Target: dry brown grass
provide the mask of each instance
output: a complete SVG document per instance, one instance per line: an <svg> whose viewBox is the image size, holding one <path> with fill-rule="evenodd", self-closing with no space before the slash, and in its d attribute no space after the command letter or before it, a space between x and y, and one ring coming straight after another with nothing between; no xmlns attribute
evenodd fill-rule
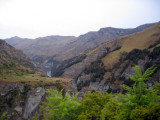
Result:
<svg viewBox="0 0 160 120"><path fill-rule="evenodd" d="M120 44L122 46L121 49L118 50L110 53L104 58L103 57L103 61L106 67L112 67L113 64L117 62L120 57L120 52L127 51L125 52L130 52L132 50L136 48L140 49L144 49L147 48L156 41L160 38L160 34L157 33L160 33L160 23L157 24L141 32L132 34L130 35L124 36L117 39L118 44ZM156 32L156 36L154 35Z"/></svg>
<svg viewBox="0 0 160 120"><path fill-rule="evenodd" d="M14 75L6 76L0 79L0 81L13 82L19 82L28 84L33 86L36 85L49 85L57 83L64 84L66 84L72 80L73 79L68 78L48 77L41 77L41 73L39 72L34 73L36 74L27 74L20 76Z"/></svg>

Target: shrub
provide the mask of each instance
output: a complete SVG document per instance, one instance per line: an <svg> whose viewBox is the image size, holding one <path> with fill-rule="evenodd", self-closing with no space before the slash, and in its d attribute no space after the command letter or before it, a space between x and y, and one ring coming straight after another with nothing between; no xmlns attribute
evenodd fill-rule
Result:
<svg viewBox="0 0 160 120"><path fill-rule="evenodd" d="M6 112L2 113L2 115L0 116L0 120L7 120L7 115L8 117L7 112Z"/></svg>
<svg viewBox="0 0 160 120"><path fill-rule="evenodd" d="M46 120L73 120L77 119L78 114L80 114L81 110L81 105L78 99L77 100L77 96L78 94L71 96L67 93L64 97L63 99L62 91L60 92L57 91L52 89L48 89L45 91L51 95L45 99L47 99L47 102L43 102L43 106L41 106L41 110L43 111L43 115Z"/></svg>
<svg viewBox="0 0 160 120"><path fill-rule="evenodd" d="M156 59L157 57L160 53L160 46L155 48L154 48L152 52L151 52L149 56L153 59Z"/></svg>
<svg viewBox="0 0 160 120"><path fill-rule="evenodd" d="M87 92L87 94L83 96L83 98L81 102L83 110L83 112L78 116L78 120L99 120L101 115L101 111L103 108L106 102L108 102L110 97L109 94L105 93L107 94L104 94L100 91L97 91L93 92Z"/></svg>
<svg viewBox="0 0 160 120"><path fill-rule="evenodd" d="M139 59L144 59L147 54L148 56L149 52L147 49L141 50L137 49L133 49L132 51L128 53L125 59L126 60L130 60L134 62L136 64Z"/></svg>
<svg viewBox="0 0 160 120"><path fill-rule="evenodd" d="M125 95L118 94L110 98L109 102L107 102L102 112L101 118L104 120L146 120L159 119L160 117L159 113L160 111L160 107L157 106L159 105L158 100L157 91L151 87L149 88L148 89L144 81L148 80L155 70L156 69L153 65L152 67L148 69L143 73L142 72L139 66L134 66L135 74L134 76L131 75L129 76L132 81L134 81L134 83L131 87L124 85L123 84L123 88L127 91Z"/></svg>

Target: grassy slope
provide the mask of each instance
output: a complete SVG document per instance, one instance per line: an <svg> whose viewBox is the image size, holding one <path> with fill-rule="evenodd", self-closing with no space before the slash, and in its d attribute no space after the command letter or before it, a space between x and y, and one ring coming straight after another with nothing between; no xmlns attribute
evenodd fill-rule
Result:
<svg viewBox="0 0 160 120"><path fill-rule="evenodd" d="M52 78L48 77L42 77L40 72L35 72L37 73L31 74L26 73L22 75L8 74L2 76L1 74L0 79L0 81L11 82L19 82L27 84L34 86L42 86L49 85L53 85L58 83L65 88L69 87L66 84L70 81L72 80L68 78L60 78L50 77Z"/></svg>
<svg viewBox="0 0 160 120"><path fill-rule="evenodd" d="M112 67L113 64L117 62L120 57L120 52L127 51L125 52L129 52L135 48L142 49L144 49L150 47L148 46L152 44L160 38L160 23L157 24L141 32L132 34L130 35L124 36L117 39L116 41L118 45L122 46L121 49L118 50L110 53L105 57L104 56L103 61L106 67ZM109 45L105 44L107 45L105 46L111 46ZM114 44L112 43L111 43L109 44ZM113 42L115 42L114 40Z"/></svg>

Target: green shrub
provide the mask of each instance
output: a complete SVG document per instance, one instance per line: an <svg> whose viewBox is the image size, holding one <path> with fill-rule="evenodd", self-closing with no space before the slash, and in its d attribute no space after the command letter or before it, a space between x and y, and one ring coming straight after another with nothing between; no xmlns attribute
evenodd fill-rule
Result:
<svg viewBox="0 0 160 120"><path fill-rule="evenodd" d="M132 61L136 64L139 59L144 59L146 55L149 55L149 51L147 49L141 50L137 49L133 49L132 51L128 53L125 59L125 60L129 60Z"/></svg>
<svg viewBox="0 0 160 120"><path fill-rule="evenodd" d="M77 98L77 96L78 94L71 96L67 93L64 97L63 99L62 91L60 92L57 91L52 89L47 89L46 92L49 93L49 97L45 98L47 99L47 102L43 102L43 106L41 108L42 112L43 110L43 115L46 120L76 120L81 111L81 104Z"/></svg>
<svg viewBox="0 0 160 120"><path fill-rule="evenodd" d="M153 74L156 68L153 65L152 67L148 69L143 73L142 72L139 66L134 66L135 74L134 76L131 75L129 76L132 81L134 81L134 83L131 87L124 85L123 84L123 88L127 91L125 95L123 95L117 94L116 96L112 97L111 98L109 102L107 102L102 112L101 118L104 120L148 120L159 119L159 117L160 107L158 107L159 103L157 93L158 90L153 89L152 87L148 88L147 87L144 81L149 80L151 75ZM158 112L159 113L154 113L154 112Z"/></svg>
<svg viewBox="0 0 160 120"><path fill-rule="evenodd" d="M160 53L160 46L155 48L154 48L152 52L151 52L149 56L153 59L156 59L157 57Z"/></svg>
<svg viewBox="0 0 160 120"><path fill-rule="evenodd" d="M6 112L2 113L2 115L0 116L0 120L7 120L7 115L8 117L7 112Z"/></svg>
<svg viewBox="0 0 160 120"><path fill-rule="evenodd" d="M116 95L111 95L110 99L109 100L105 105L101 112L101 119L104 120L119 120L122 113L123 113L122 108L124 95L120 94L114 94Z"/></svg>
<svg viewBox="0 0 160 120"><path fill-rule="evenodd" d="M103 108L106 102L108 102L110 97L109 94L105 93L107 94L103 94L101 91L98 91L94 92L88 92L85 96L84 94L83 98L81 102L83 110L83 112L78 116L78 120L99 120L101 115L101 111Z"/></svg>
<svg viewBox="0 0 160 120"><path fill-rule="evenodd" d="M160 104L153 104L149 106L140 106L136 108L133 110L132 110L131 114L130 119L135 120L160 120Z"/></svg>

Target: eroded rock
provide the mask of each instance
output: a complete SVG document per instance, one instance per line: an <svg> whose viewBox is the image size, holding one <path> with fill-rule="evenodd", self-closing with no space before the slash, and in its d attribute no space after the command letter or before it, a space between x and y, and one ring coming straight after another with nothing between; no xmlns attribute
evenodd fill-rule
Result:
<svg viewBox="0 0 160 120"><path fill-rule="evenodd" d="M23 117L25 119L32 118L36 111L37 113L39 106L39 105L42 100L43 95L44 97L45 91L43 88L39 87L38 88L34 88L30 91L28 92L27 99L25 105Z"/></svg>

